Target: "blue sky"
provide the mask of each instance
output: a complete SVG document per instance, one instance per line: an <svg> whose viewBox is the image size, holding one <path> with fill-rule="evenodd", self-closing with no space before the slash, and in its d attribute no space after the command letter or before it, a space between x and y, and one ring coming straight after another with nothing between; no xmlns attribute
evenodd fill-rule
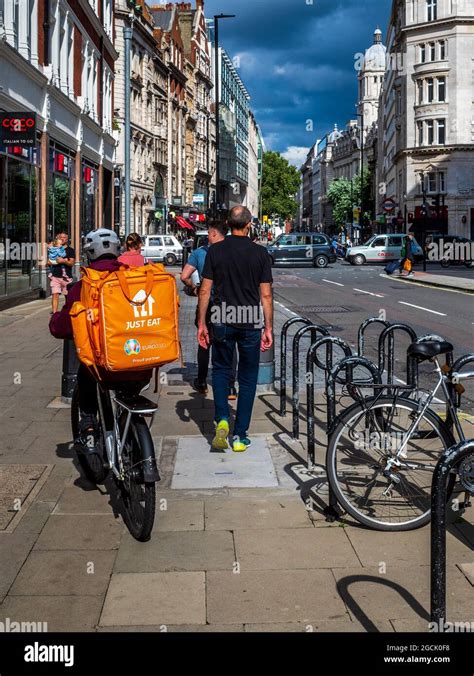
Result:
<svg viewBox="0 0 474 676"><path fill-rule="evenodd" d="M353 56L372 45L374 29L379 25L385 37L392 0L293 0L205 0L206 17L221 13L237 14L236 18L220 22L220 41L231 57L240 56L239 72L252 98L251 106L261 127L268 149L280 151L293 163L299 165L314 141L332 129L335 123L342 127L354 115L357 95L357 82ZM307 120L312 120L313 131L306 131Z"/></svg>

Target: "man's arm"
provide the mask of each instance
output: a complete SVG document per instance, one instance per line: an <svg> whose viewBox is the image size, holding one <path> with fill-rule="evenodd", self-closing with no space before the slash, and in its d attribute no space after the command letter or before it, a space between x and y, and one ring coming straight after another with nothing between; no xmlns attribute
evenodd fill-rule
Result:
<svg viewBox="0 0 474 676"><path fill-rule="evenodd" d="M187 262L182 271L180 278L184 285L192 289L196 293L197 286L193 282L191 278L193 273L195 272L197 268Z"/></svg>
<svg viewBox="0 0 474 676"><path fill-rule="evenodd" d="M60 264L64 264L71 268L74 266L75 262L75 256L71 256L73 257L59 257L56 259L56 263Z"/></svg>
<svg viewBox="0 0 474 676"><path fill-rule="evenodd" d="M265 351L271 348L273 341L273 296L271 283L260 283L260 298L263 309L265 326L262 334L261 345L261 351Z"/></svg>
<svg viewBox="0 0 474 676"><path fill-rule="evenodd" d="M211 279L203 278L201 282L199 293L198 316L198 341L202 348L207 348L210 343L209 334L206 323L207 310L208 310L213 283Z"/></svg>

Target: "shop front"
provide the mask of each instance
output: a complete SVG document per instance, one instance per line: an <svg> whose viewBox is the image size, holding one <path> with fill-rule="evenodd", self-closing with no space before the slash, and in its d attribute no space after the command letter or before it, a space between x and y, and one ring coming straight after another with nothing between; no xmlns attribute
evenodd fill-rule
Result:
<svg viewBox="0 0 474 676"><path fill-rule="evenodd" d="M7 298L20 296L28 292L40 293L40 279L38 263L44 253L39 242L38 215L37 202L40 165L40 152L36 147L11 146L6 148L0 146L0 304L4 305Z"/></svg>
<svg viewBox="0 0 474 676"><path fill-rule="evenodd" d="M86 234L97 227L97 212L98 196L99 170L98 166L87 160L83 159L81 165L81 194L80 237L81 241Z"/></svg>
<svg viewBox="0 0 474 676"><path fill-rule="evenodd" d="M48 208L47 212L46 237L48 243L52 241L57 234L65 231L71 239L75 219L74 208L75 152L50 140L49 157L49 169L47 195Z"/></svg>

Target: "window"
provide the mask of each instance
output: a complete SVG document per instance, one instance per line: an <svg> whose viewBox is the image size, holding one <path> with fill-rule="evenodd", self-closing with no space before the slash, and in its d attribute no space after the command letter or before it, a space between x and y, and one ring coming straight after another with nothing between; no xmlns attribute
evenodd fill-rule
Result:
<svg viewBox="0 0 474 676"><path fill-rule="evenodd" d="M435 193L437 190L437 174L435 173L429 173L427 176L427 191L431 193Z"/></svg>
<svg viewBox="0 0 474 676"><path fill-rule="evenodd" d="M400 237L389 237L388 242L388 246L391 247L398 247L402 245L402 238Z"/></svg>
<svg viewBox="0 0 474 676"><path fill-rule="evenodd" d="M420 46L420 50L419 55L421 64L426 62L426 46L425 44L421 44Z"/></svg>
<svg viewBox="0 0 474 676"><path fill-rule="evenodd" d="M423 146L424 142L424 127L423 122L419 122L417 123L418 129L418 144L419 146Z"/></svg>
<svg viewBox="0 0 474 676"><path fill-rule="evenodd" d="M445 172L439 172L438 175L439 180L439 184L438 189L440 193L445 193L446 189L445 174Z"/></svg>
<svg viewBox="0 0 474 676"><path fill-rule="evenodd" d="M424 100L423 91L424 87L423 86L423 80L419 80L417 81L418 97L418 103L421 104L422 104Z"/></svg>
<svg viewBox="0 0 474 676"><path fill-rule="evenodd" d="M427 21L436 21L437 19L437 0L426 0L427 12Z"/></svg>
<svg viewBox="0 0 474 676"><path fill-rule="evenodd" d="M377 237L372 244L372 247L384 247L386 244L386 238L384 237Z"/></svg>
<svg viewBox="0 0 474 676"><path fill-rule="evenodd" d="M432 78L428 78L427 81L427 101L431 103L434 99L434 79Z"/></svg>
<svg viewBox="0 0 474 676"><path fill-rule="evenodd" d="M436 43L432 42L433 43L429 43L429 60L432 61L436 61Z"/></svg>
<svg viewBox="0 0 474 676"><path fill-rule="evenodd" d="M324 236L319 235L315 235L314 237L313 235L313 244L316 245L324 245L328 243Z"/></svg>
<svg viewBox="0 0 474 676"><path fill-rule="evenodd" d="M163 246L163 242L161 237L153 237L155 238L150 238L148 241L148 246L152 247L153 246L159 246L159 247Z"/></svg>
<svg viewBox="0 0 474 676"><path fill-rule="evenodd" d="M441 77L437 79L437 85L438 89L437 94L437 100L440 102L445 102L446 100L446 77Z"/></svg>
<svg viewBox="0 0 474 676"><path fill-rule="evenodd" d="M447 41L443 40L439 42L439 59L441 60L445 60L446 58L446 42Z"/></svg>
<svg viewBox="0 0 474 676"><path fill-rule="evenodd" d="M293 245L293 237L291 236L284 236L277 240L279 245L284 246L289 246Z"/></svg>
<svg viewBox="0 0 474 676"><path fill-rule="evenodd" d="M438 144L443 146L446 142L446 121L443 119L438 119L437 122L438 140Z"/></svg>
<svg viewBox="0 0 474 676"><path fill-rule="evenodd" d="M429 145L433 145L434 143L434 121L429 119L426 123L427 129L427 144Z"/></svg>

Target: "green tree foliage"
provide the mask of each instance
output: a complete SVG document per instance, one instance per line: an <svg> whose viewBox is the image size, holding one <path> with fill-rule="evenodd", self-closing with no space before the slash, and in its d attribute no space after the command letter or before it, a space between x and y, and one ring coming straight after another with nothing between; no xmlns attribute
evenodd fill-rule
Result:
<svg viewBox="0 0 474 676"><path fill-rule="evenodd" d="M277 152L270 151L264 153L263 160L262 195L262 208L263 214L285 217L289 216L293 217L297 214L298 205L295 199L295 195L299 189L301 181L299 171Z"/></svg>
<svg viewBox="0 0 474 676"><path fill-rule="evenodd" d="M327 192L327 197L333 208L333 219L337 226L342 229L345 223L352 220L352 208L361 204L361 175L357 174L352 181L343 178L332 181ZM372 203L371 192L371 175L370 171L366 169L363 174L364 204L364 218L371 218Z"/></svg>

